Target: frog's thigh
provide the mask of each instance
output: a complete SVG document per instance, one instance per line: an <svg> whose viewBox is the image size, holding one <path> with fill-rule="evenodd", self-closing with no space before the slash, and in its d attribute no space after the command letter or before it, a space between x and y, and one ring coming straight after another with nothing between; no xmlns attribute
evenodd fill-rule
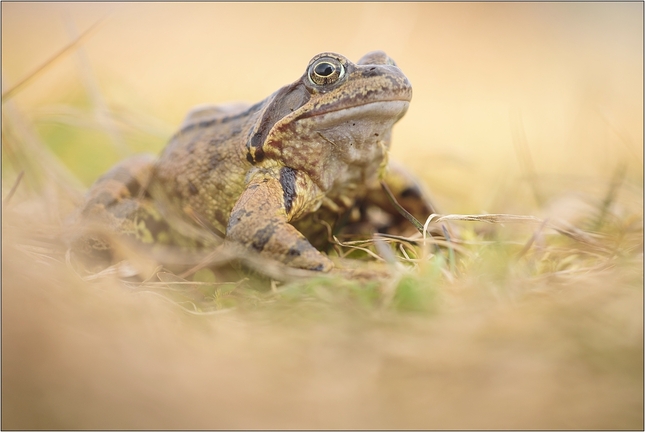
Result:
<svg viewBox="0 0 645 432"><path fill-rule="evenodd" d="M428 194L424 189L418 179L410 173L401 165L390 161L383 179L399 204L420 220L425 220L431 213L436 213L436 209L431 200ZM399 216L398 212L390 203L386 193L379 184L375 184L368 194L368 201L378 206L387 212Z"/></svg>
<svg viewBox="0 0 645 432"><path fill-rule="evenodd" d="M226 235L227 239L253 249L263 255L282 262L293 267L322 271L329 271L333 266L332 261L314 248L299 231L289 224L284 202L284 192L279 180L271 177L256 176L249 184L233 208L230 216Z"/></svg>
<svg viewBox="0 0 645 432"><path fill-rule="evenodd" d="M72 242L75 248L92 255L94 250L109 250L111 246L100 236L93 233L92 226L100 226L110 233L137 237L137 230L135 218L141 214L141 202L139 197L143 194L150 180L153 165L154 157L150 155L137 155L120 163L99 179L88 191L85 202L79 213L77 223L87 223L90 230L80 229L72 237Z"/></svg>

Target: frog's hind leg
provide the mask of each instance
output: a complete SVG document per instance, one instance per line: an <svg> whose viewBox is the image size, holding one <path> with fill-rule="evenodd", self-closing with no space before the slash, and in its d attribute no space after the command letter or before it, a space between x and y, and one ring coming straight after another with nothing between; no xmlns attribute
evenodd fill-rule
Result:
<svg viewBox="0 0 645 432"><path fill-rule="evenodd" d="M116 236L123 236L146 242L153 242L152 235L143 220L160 219L154 213L147 191L148 186L152 178L155 157L151 155L145 154L131 157L118 164L94 183L87 192L84 203L74 216L72 223L71 246L72 250L92 259L103 261L112 261L114 252L111 240Z"/></svg>

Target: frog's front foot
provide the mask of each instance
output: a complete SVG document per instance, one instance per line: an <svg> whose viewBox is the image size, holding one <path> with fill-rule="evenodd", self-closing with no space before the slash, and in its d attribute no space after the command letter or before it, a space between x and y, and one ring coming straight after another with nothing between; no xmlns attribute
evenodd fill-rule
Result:
<svg viewBox="0 0 645 432"><path fill-rule="evenodd" d="M249 184L233 208L228 223L226 235L227 240L240 244L259 253L263 256L279 261L290 266L304 269L327 272L333 268L332 261L312 246L306 238L288 222L288 217L284 202L284 192L283 187L278 179L271 176L256 176Z"/></svg>

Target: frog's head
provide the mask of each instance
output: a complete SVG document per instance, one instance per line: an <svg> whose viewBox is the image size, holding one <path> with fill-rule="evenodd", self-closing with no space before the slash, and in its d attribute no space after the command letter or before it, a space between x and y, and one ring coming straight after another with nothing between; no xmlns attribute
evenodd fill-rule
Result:
<svg viewBox="0 0 645 432"><path fill-rule="evenodd" d="M249 137L248 146L248 159L252 164L260 163L265 159L274 160L296 169L313 169L317 162L333 159L349 165L380 164L389 145L391 126L405 114L412 96L412 88L406 76L384 52L376 51L367 54L355 64L341 55L333 53L323 53L315 56L309 63L302 77L294 83L284 87L268 98L259 114L259 119Z"/></svg>
<svg viewBox="0 0 645 432"><path fill-rule="evenodd" d="M298 120L317 117L318 125L333 123L341 117L345 118L354 117L360 113L380 113L387 116L394 114L398 120L406 111L412 96L412 89L408 80L392 59L380 50L367 54L355 65L339 54L325 53L315 56L310 62L304 75L299 82L306 89L310 96L309 100L301 106ZM339 112L340 116L334 118L324 115L333 112Z"/></svg>

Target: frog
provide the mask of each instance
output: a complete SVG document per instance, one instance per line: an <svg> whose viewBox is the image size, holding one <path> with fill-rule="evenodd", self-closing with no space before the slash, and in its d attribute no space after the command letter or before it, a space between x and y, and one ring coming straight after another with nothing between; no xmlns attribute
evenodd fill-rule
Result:
<svg viewBox="0 0 645 432"><path fill-rule="evenodd" d="M396 200L416 217L423 219L435 211L430 198L416 178L388 157L393 127L407 112L412 96L412 85L397 65L384 51L372 51L353 63L342 55L331 52L320 53L312 58L299 78L256 104L203 105L191 110L159 156L136 155L118 164L90 187L79 213L82 219L98 221L113 232L145 244L181 245L185 247L209 248L221 241L292 267L319 272L329 272L336 266L324 249L329 244L334 226L353 230L370 229L384 232L395 230L407 222L393 206L382 185L386 184ZM85 231L75 240L76 249L109 257L114 251L110 242Z"/></svg>

